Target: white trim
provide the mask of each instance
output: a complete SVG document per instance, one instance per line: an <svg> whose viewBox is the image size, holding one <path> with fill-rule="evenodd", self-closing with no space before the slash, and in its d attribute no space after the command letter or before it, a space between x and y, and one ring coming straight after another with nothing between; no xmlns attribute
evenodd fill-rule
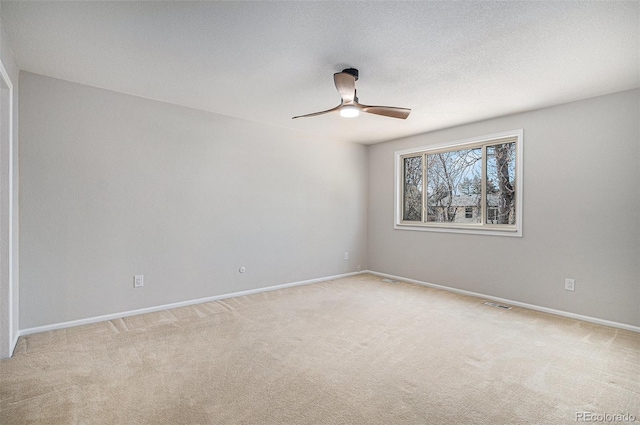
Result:
<svg viewBox="0 0 640 425"><path fill-rule="evenodd" d="M394 275L369 270L365 272L383 277L412 283L424 286L447 291L470 296L489 300L537 311L583 321L606 326L622 329L634 332L640 333L640 326L636 326L578 314L568 312L521 302L483 294L459 289L430 283Z"/></svg>
<svg viewBox="0 0 640 425"><path fill-rule="evenodd" d="M522 233L511 229L498 230L496 229L487 229L470 227L458 227L454 226L450 227L445 227L439 226L418 224L414 225L399 224L395 223L394 230L422 231L467 234L491 235L498 236L522 237ZM516 217L518 214L516 211Z"/></svg>
<svg viewBox="0 0 640 425"><path fill-rule="evenodd" d="M439 149L461 147L470 144L479 144L496 139L501 139L515 136L522 137L523 133L523 129L513 129L515 130L501 132L488 135L470 138L452 142L445 142L437 144L423 146L396 151L395 154L399 156L426 151L438 150Z"/></svg>
<svg viewBox="0 0 640 425"><path fill-rule="evenodd" d="M523 189L523 155L524 145L523 128L456 141L405 149L394 152L394 230L426 231L452 233L476 234L500 236L522 237ZM478 226L468 225L445 225L438 223L402 223L402 216L402 157L406 155L429 152L473 145L478 145L495 140L516 137L516 223L514 227L497 228L483 224ZM423 197L427 195L423 189Z"/></svg>
<svg viewBox="0 0 640 425"><path fill-rule="evenodd" d="M17 344L20 336L21 336L20 331L19 331L13 336L13 340L11 342L11 355L12 357L14 352Z"/></svg>
<svg viewBox="0 0 640 425"><path fill-rule="evenodd" d="M13 253L14 249L14 242L13 238L14 228L14 189L14 130L13 126L14 122L14 90L12 82L2 60L0 58L0 73L2 77L7 85L9 92L9 115L8 119L9 127L8 166L8 190L6 194L8 197L8 221L9 225L8 234L8 309L9 320L8 320L9 357L13 354L17 342L18 334L14 335L14 307L13 303L14 287Z"/></svg>
<svg viewBox="0 0 640 425"><path fill-rule="evenodd" d="M18 336L23 336L43 332L90 324L121 318L171 309L235 297L248 295L315 283L367 273L364 271L358 271L337 275L295 282L231 293L196 299L161 305L122 312L69 321L53 324L34 327L20 330Z"/></svg>

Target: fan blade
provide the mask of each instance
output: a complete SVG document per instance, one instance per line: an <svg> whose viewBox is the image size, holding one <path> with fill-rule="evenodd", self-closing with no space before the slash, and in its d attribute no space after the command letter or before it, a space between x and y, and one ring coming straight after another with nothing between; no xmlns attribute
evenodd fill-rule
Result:
<svg viewBox="0 0 640 425"><path fill-rule="evenodd" d="M293 117L292 119L293 119L316 116L326 114L337 110L342 106L340 105L328 110L314 113L298 116Z"/></svg>
<svg viewBox="0 0 640 425"><path fill-rule="evenodd" d="M410 115L411 109L394 107L382 106L375 106L359 105L361 111L368 113L390 117L394 118L405 119Z"/></svg>
<svg viewBox="0 0 640 425"><path fill-rule="evenodd" d="M344 72L339 73L334 73L334 82L336 87L342 98L344 104L348 104L353 102L355 98L355 77L351 74Z"/></svg>

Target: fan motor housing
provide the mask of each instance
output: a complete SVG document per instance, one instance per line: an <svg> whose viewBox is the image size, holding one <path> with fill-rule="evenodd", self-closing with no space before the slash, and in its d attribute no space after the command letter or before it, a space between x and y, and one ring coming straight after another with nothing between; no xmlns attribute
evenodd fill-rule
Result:
<svg viewBox="0 0 640 425"><path fill-rule="evenodd" d="M350 74L350 75L354 76L356 81L357 81L359 76L359 72L358 69L352 68L348 68L341 71L344 73Z"/></svg>

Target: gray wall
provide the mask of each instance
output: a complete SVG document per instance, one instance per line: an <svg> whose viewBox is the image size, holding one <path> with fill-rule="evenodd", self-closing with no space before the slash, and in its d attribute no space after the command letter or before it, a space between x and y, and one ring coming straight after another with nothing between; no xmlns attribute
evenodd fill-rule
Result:
<svg viewBox="0 0 640 425"><path fill-rule="evenodd" d="M453 128L371 146L369 150L369 187L368 262L370 270L386 273L578 314L640 326L640 91L634 90ZM394 151L408 148L459 140L510 130L524 128L524 201L522 238L393 230L394 211L393 172ZM576 292L564 291L564 277L576 278Z"/></svg>
<svg viewBox="0 0 640 425"><path fill-rule="evenodd" d="M309 135L31 74L20 73L20 329L355 271L358 265L377 271L632 325L640 326L640 92L635 90L473 124L366 147L316 138ZM393 151L468 138L524 127L524 225L522 238L393 230ZM133 289L133 274L145 274L145 288ZM564 277L576 278L576 292L563 290ZM350 261L343 261L344 251L350 251ZM247 266L246 274L237 273L240 266Z"/></svg>
<svg viewBox="0 0 640 425"><path fill-rule="evenodd" d="M7 41L0 21L0 57L13 87L13 137L9 141L9 91L8 86L3 89L2 103L0 107L2 139L0 147L0 295L0 358L10 357L17 340L18 328L18 227L17 223L18 215L18 88L19 84L18 69ZM11 171L13 179L9 179Z"/></svg>
<svg viewBox="0 0 640 425"><path fill-rule="evenodd" d="M305 134L22 72L21 77L20 106L20 273L20 324L22 329L251 289L356 271L358 265L366 269L367 147L325 140ZM133 289L133 274L145 274L145 288ZM350 252L350 261L343 260L345 250ZM243 275L237 271L241 265L248 269Z"/></svg>

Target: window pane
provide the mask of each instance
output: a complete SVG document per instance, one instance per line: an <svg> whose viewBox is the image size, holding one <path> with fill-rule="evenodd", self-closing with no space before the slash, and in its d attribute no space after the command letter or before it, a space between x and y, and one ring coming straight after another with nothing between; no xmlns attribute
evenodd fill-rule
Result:
<svg viewBox="0 0 640 425"><path fill-rule="evenodd" d="M515 224L515 219L516 195L515 191L516 185L515 180L516 150L515 142L510 143L499 144L486 147L487 157L486 161L487 167L487 224Z"/></svg>
<svg viewBox="0 0 640 425"><path fill-rule="evenodd" d="M422 221L422 192L423 188L422 163L422 156L415 156L417 157L404 158L404 193L403 220L408 221Z"/></svg>
<svg viewBox="0 0 640 425"><path fill-rule="evenodd" d="M481 159L482 148L474 148L427 155L427 221L434 222L467 223L481 223L481 179L482 163Z"/></svg>

